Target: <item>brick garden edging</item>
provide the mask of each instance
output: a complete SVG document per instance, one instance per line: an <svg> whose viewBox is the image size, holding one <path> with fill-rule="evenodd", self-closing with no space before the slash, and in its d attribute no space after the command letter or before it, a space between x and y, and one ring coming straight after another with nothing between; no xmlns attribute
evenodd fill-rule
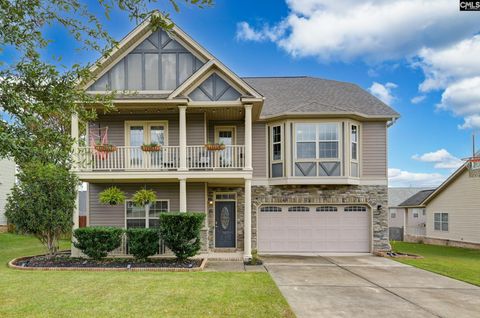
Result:
<svg viewBox="0 0 480 318"><path fill-rule="evenodd" d="M27 256L16 258L12 260L8 263L8 267L19 270L30 270L53 271L97 271L101 272L106 271L112 271L119 272L123 271L130 272L196 272L203 271L207 261L207 258L203 258L200 266L193 268L171 268L167 267L149 268L119 268L97 267L25 267L16 265L14 264L18 262L30 258L38 256L45 256L43 255L36 255L32 256Z"/></svg>

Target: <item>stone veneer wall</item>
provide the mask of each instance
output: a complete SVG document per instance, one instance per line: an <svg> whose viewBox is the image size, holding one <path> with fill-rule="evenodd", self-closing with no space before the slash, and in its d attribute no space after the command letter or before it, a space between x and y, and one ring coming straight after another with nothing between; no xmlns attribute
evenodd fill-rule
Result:
<svg viewBox="0 0 480 318"><path fill-rule="evenodd" d="M252 249L257 248L257 208L263 204L274 203L330 203L334 204L349 203L359 203L368 204L372 207L373 217L373 247L375 251L386 250L390 250L388 234L388 193L387 186L360 186L346 185L342 186L330 185L290 185L288 186L252 186ZM238 250L243 250L244 242L244 187L208 187L208 202L214 201L214 192L235 192L237 196L236 214L237 247ZM214 248L215 217L214 204L208 204L208 248ZM377 209L378 205L382 208Z"/></svg>

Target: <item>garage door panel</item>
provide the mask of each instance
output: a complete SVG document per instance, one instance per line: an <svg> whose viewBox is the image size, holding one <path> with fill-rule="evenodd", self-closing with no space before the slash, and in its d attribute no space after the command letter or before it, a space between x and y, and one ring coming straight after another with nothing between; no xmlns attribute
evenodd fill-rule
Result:
<svg viewBox="0 0 480 318"><path fill-rule="evenodd" d="M281 212L260 212L258 222L258 247L260 252L283 252L287 253L298 252L368 252L370 248L370 213L363 208L363 211L354 211L345 212L343 206L336 206L337 211L319 211L312 205L309 212L297 211L302 208L295 207L289 212L289 206L283 206Z"/></svg>

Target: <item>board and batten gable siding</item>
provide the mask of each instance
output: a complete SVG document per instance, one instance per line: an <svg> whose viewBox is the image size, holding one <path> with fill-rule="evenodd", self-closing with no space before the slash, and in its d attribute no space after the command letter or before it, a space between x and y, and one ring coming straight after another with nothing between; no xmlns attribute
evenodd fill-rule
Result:
<svg viewBox="0 0 480 318"><path fill-rule="evenodd" d="M265 123L254 123L252 126L252 156L253 178L267 178L267 157L268 153L267 144L266 127Z"/></svg>
<svg viewBox="0 0 480 318"><path fill-rule="evenodd" d="M362 122L362 131L361 136L363 141L361 141L362 151L361 149L362 157L362 162L361 167L362 172L361 177L370 178L387 178L387 129L386 122L382 121L383 122Z"/></svg>
<svg viewBox="0 0 480 318"><path fill-rule="evenodd" d="M16 166L14 162L10 160L6 159L1 159L0 162L0 225L7 225L7 220L5 216L5 208L7 197L15 183L15 170Z"/></svg>
<svg viewBox="0 0 480 318"><path fill-rule="evenodd" d="M89 183L89 226L108 226L125 227L125 205L121 204L116 206L109 206L100 203L98 199L100 192L107 188L112 186L112 184L101 184ZM169 200L169 205L170 211L174 212L179 210L179 183L162 183L158 184L147 184L147 189L153 189L157 194L158 200ZM204 183L187 183L187 207L190 211L197 212L201 212L205 211L205 187ZM126 193L127 200L132 198L133 194L140 189L144 188L146 184L114 184Z"/></svg>
<svg viewBox="0 0 480 318"><path fill-rule="evenodd" d="M432 238L460 241L475 243L480 243L480 177L470 177L468 169L465 169L455 180L442 191L435 196L431 201L427 203L427 231L426 236ZM449 228L448 232L438 231L434 231L434 213L443 213L448 213L449 222L448 226Z"/></svg>

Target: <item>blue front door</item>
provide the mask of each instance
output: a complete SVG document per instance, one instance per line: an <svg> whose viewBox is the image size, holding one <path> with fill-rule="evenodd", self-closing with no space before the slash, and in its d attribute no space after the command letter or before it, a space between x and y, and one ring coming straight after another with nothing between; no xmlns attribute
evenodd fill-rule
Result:
<svg viewBox="0 0 480 318"><path fill-rule="evenodd" d="M230 248L235 247L235 203L234 201L216 201L215 206L215 247Z"/></svg>

